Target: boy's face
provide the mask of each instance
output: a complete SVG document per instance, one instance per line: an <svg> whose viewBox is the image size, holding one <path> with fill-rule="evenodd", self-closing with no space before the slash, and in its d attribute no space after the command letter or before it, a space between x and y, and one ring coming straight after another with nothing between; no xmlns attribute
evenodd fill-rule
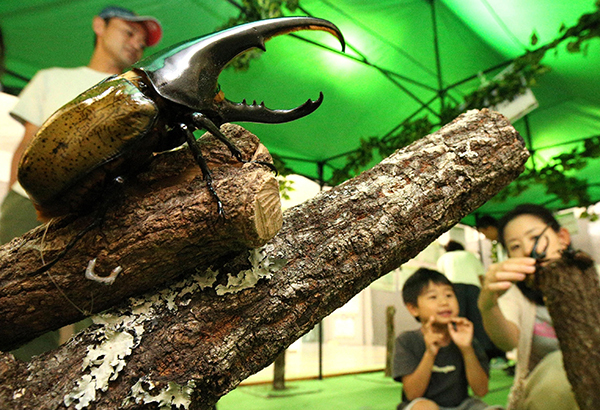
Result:
<svg viewBox="0 0 600 410"><path fill-rule="evenodd" d="M418 317L421 323L427 323L430 317L434 316L434 324L447 325L454 318L458 316L459 310L458 302L452 286L445 284L437 284L429 281L428 286L423 290L417 299L417 306L407 305L409 311L413 316Z"/></svg>

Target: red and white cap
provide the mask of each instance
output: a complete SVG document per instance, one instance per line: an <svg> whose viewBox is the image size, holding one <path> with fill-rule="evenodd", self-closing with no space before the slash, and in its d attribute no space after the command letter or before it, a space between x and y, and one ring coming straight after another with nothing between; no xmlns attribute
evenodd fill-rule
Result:
<svg viewBox="0 0 600 410"><path fill-rule="evenodd" d="M128 9L116 6L107 6L97 15L103 19L114 18L119 18L127 21L138 22L144 25L147 33L147 46L152 46L158 43L162 37L162 28L160 23L156 18L149 16L140 16Z"/></svg>

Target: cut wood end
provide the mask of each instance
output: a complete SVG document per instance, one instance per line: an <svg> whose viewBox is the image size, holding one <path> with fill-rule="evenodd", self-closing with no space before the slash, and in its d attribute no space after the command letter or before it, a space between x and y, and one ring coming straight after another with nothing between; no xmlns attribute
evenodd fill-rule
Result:
<svg viewBox="0 0 600 410"><path fill-rule="evenodd" d="M266 178L264 183L256 196L254 211L254 217L256 230L259 238L265 241L272 239L279 231L283 224L283 217L279 191L279 185L276 178L272 175L268 178Z"/></svg>

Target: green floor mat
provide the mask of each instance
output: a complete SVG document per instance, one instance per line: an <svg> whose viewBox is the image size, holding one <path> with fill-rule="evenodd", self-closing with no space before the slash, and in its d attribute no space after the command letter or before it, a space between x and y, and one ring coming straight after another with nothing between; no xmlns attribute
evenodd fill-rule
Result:
<svg viewBox="0 0 600 410"><path fill-rule="evenodd" d="M243 386L239 387L222 398L217 405L217 410L329 410L333 409L356 410L394 410L400 401L401 385L390 378L385 378L383 372L370 373L331 377L320 380L309 380L286 382L286 391L274 392L270 384ZM488 395L484 398L485 402L491 405L506 405L507 398L513 377L506 375L502 369L492 369L491 374Z"/></svg>

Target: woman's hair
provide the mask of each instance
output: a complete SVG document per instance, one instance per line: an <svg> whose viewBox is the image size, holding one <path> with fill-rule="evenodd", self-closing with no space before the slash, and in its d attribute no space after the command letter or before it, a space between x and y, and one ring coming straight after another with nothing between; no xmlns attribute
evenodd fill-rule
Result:
<svg viewBox="0 0 600 410"><path fill-rule="evenodd" d="M498 239L502 246L506 248L504 233L506 225L517 217L523 215L530 215L538 218L549 226L554 232L559 232L561 226L551 212L543 206L532 204L523 204L516 207L500 219L498 226ZM544 304L543 294L540 290L531 288L524 281L520 281L515 285L520 289L524 296L534 303L543 306Z"/></svg>
<svg viewBox="0 0 600 410"><path fill-rule="evenodd" d="M493 217L489 215L484 215L476 217L476 227L479 228L486 228L491 226L496 227L497 227L498 221Z"/></svg>
<svg viewBox="0 0 600 410"><path fill-rule="evenodd" d="M463 245L457 241L451 240L444 246L445 251L448 252L463 250L465 249Z"/></svg>
<svg viewBox="0 0 600 410"><path fill-rule="evenodd" d="M506 249L506 245L504 235L506 225L517 217L523 215L530 215L538 218L548 225L557 233L560 229L560 225L553 215L551 211L542 206L534 204L523 204L516 207L501 218L498 224L498 239L502 246Z"/></svg>

